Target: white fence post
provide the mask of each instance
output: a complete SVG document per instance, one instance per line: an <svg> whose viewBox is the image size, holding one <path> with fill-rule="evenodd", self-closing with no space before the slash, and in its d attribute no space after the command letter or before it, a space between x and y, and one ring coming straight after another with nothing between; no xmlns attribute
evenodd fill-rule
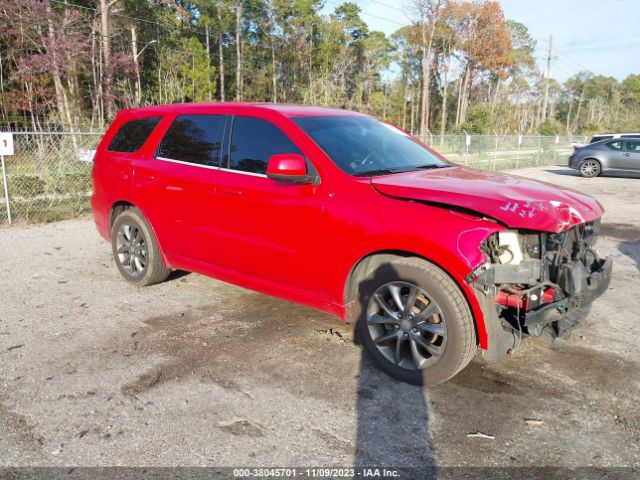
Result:
<svg viewBox="0 0 640 480"><path fill-rule="evenodd" d="M495 151L493 160L492 164L492 170L494 171L496 170L496 166L499 147L499 138L498 133L497 133L494 128L495 140Z"/></svg>
<svg viewBox="0 0 640 480"><path fill-rule="evenodd" d="M465 166L468 166L469 147L471 143L471 137L464 129L463 131L465 135L465 143L466 147L465 160Z"/></svg>
<svg viewBox="0 0 640 480"><path fill-rule="evenodd" d="M10 132L0 132L0 160L2 168L2 172L4 191L6 206L8 223L11 224L12 220L9 197L7 176L6 173L5 156L10 156L14 155L14 143L13 134Z"/></svg>
<svg viewBox="0 0 640 480"><path fill-rule="evenodd" d="M2 172L4 191L8 223L11 224L12 222L11 212L9 200L8 184L7 179L5 163L5 155L0 155L2 167Z"/></svg>
<svg viewBox="0 0 640 480"><path fill-rule="evenodd" d="M521 134L518 134L518 152L516 168L517 169L519 168L521 156L521 152L522 138L523 138Z"/></svg>

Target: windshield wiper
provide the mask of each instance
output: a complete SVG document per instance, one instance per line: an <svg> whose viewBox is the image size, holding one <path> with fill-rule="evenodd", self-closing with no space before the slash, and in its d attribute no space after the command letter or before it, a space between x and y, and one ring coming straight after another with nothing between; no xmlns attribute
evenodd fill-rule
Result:
<svg viewBox="0 0 640 480"><path fill-rule="evenodd" d="M429 164L419 166L404 168L398 168L394 169L390 168L384 168L367 171L363 172L358 172L352 174L359 177L390 174L399 173L404 173L419 170L442 168L451 167L447 164Z"/></svg>
<svg viewBox="0 0 640 480"><path fill-rule="evenodd" d="M405 170L394 169L390 169L386 168L387 169L378 169L361 172L359 172L353 173L353 175L358 177L369 176L381 175L397 173L405 171Z"/></svg>
<svg viewBox="0 0 640 480"><path fill-rule="evenodd" d="M428 165L423 165L414 167L413 166L411 170L420 170L444 168L448 168L452 165L444 164L426 164Z"/></svg>

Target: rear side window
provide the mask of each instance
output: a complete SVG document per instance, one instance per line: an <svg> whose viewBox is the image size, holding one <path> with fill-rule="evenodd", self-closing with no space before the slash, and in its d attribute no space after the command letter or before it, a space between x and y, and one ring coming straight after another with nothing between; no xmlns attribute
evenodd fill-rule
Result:
<svg viewBox="0 0 640 480"><path fill-rule="evenodd" d="M223 115L184 115L176 118L166 133L160 144L156 156L158 157L206 166L220 166L220 154L225 125L228 117Z"/></svg>
<svg viewBox="0 0 640 480"><path fill-rule="evenodd" d="M277 127L267 120L257 118L237 116L234 120L232 137L230 149L230 169L261 174L266 174L268 160L272 155L290 153L301 153L292 141Z"/></svg>
<svg viewBox="0 0 640 480"><path fill-rule="evenodd" d="M621 140L617 140L617 141L610 142L605 145L609 148L609 149L617 151L622 150L622 142Z"/></svg>
<svg viewBox="0 0 640 480"><path fill-rule="evenodd" d="M147 139L161 119L161 117L149 117L130 121L123 124L110 143L108 151L119 152L133 153L137 151L143 146Z"/></svg>

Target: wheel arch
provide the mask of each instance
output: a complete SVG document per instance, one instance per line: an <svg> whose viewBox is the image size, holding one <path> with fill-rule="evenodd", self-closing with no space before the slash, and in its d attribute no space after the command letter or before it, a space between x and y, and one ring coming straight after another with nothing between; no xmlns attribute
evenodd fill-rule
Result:
<svg viewBox="0 0 640 480"><path fill-rule="evenodd" d="M471 288L461 279L456 278L450 271L438 262L417 253L405 250L381 250L368 253L353 264L345 281L344 288L345 321L351 323L355 320L353 315L358 288L359 281L379 265L398 257L403 258L411 257L421 259L434 265L439 268L449 276L460 289L472 314L477 341L482 349L488 349L488 341L484 317L481 306Z"/></svg>
<svg viewBox="0 0 640 480"><path fill-rule="evenodd" d="M137 205L128 200L118 200L113 202L109 210L108 223L108 231L110 236L113 224L119 214L128 209L135 208L142 214L153 234L157 242L161 257L165 266L171 268L163 249L162 242L158 236L153 224L149 221L148 217L142 209Z"/></svg>
<svg viewBox="0 0 640 480"><path fill-rule="evenodd" d="M134 204L128 201L123 200L119 200L112 204L110 208L108 220L108 228L110 233L112 228L115 220L119 214L128 209L133 208L138 208Z"/></svg>

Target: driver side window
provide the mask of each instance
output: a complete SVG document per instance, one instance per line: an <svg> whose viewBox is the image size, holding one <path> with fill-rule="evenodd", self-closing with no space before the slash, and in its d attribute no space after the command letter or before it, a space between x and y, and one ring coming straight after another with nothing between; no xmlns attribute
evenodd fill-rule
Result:
<svg viewBox="0 0 640 480"><path fill-rule="evenodd" d="M229 169L258 174L266 174L268 161L271 156L278 154L302 154L296 146L280 129L270 122L260 118L236 116L234 120L230 148Z"/></svg>
<svg viewBox="0 0 640 480"><path fill-rule="evenodd" d="M627 141L626 143L627 151L636 153L640 153L640 140L636 140L638 141Z"/></svg>

